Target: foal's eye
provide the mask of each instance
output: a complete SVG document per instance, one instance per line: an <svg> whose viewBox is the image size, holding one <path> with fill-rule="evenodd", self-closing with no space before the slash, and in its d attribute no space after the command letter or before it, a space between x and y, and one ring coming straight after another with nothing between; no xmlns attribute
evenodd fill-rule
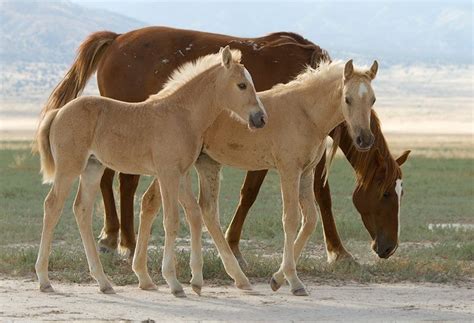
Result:
<svg viewBox="0 0 474 323"><path fill-rule="evenodd" d="M345 97L345 103L348 105L350 105L352 100L348 97Z"/></svg>
<svg viewBox="0 0 474 323"><path fill-rule="evenodd" d="M237 85L239 89L244 90L248 87L247 86L245 83L241 83L237 84Z"/></svg>

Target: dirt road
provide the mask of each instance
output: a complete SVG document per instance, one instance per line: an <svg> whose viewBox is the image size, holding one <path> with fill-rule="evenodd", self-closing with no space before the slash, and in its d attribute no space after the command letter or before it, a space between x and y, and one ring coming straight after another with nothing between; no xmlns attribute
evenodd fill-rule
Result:
<svg viewBox="0 0 474 323"><path fill-rule="evenodd" d="M472 286L459 287L444 285L423 284L365 285L352 284L343 286L309 285L311 295L307 297L297 297L291 296L286 285L277 293L272 292L266 284L255 284L255 292L247 293L230 286L206 286L201 297L194 295L189 287L185 287L188 297L184 299L175 299L168 291L166 286L161 285L158 291L145 292L140 290L135 286L116 286L117 295L104 295L99 293L96 285L81 285L53 283L57 293L47 294L40 293L36 282L31 280L16 280L0 278L0 320L148 320L184 320L191 321L214 320L270 321L311 320L349 320L353 321L408 320L459 320L466 321L474 319L473 301L474 297Z"/></svg>

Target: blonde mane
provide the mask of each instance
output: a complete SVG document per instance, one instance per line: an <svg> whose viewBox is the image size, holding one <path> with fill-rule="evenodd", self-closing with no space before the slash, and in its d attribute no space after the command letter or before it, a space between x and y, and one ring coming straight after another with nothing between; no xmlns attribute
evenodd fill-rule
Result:
<svg viewBox="0 0 474 323"><path fill-rule="evenodd" d="M307 64L306 68L291 81L284 84L280 83L272 87L272 90L278 90L276 91L286 90L291 90L302 85L315 82L325 82L333 80L337 78L341 78L342 79L344 67L344 62L339 60L335 61L323 60L315 69Z"/></svg>
<svg viewBox="0 0 474 323"><path fill-rule="evenodd" d="M148 100L163 98L168 96L174 93L187 83L199 75L213 67L221 63L222 54L220 52L200 57L194 61L188 62L180 66L173 71L161 90L156 94L150 96ZM239 63L242 55L240 50L232 49L231 51L232 57L234 62Z"/></svg>

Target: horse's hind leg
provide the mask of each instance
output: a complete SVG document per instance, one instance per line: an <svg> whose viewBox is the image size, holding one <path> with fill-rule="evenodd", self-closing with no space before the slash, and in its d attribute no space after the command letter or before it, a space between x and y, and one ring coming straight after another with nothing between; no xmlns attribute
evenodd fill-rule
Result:
<svg viewBox="0 0 474 323"><path fill-rule="evenodd" d="M159 184L156 178L150 185L142 198L137 244L135 250L132 264L132 268L139 280L139 288L146 290L156 289L156 286L153 282L148 272L147 265L147 251L148 243L151 231L151 227L158 212L161 206L161 193L159 188Z"/></svg>
<svg viewBox="0 0 474 323"><path fill-rule="evenodd" d="M190 170L188 171L181 181L180 193L179 200L185 212L186 218L190 228L191 240L191 250L190 265L192 274L191 285L192 289L199 295L200 295L203 283L203 275L202 271L203 263L201 238L202 240L202 219L200 207L196 200L192 190L192 183Z"/></svg>
<svg viewBox="0 0 474 323"><path fill-rule="evenodd" d="M45 200L44 205L44 213L42 234L41 239L38 256L35 266L36 271L40 285L40 290L43 292L50 292L54 291L50 283L48 276L48 265L52 239L54 229L58 221L64 206L65 201L70 191L75 176L71 176L57 172L52 187Z"/></svg>
<svg viewBox="0 0 474 323"><path fill-rule="evenodd" d="M172 294L178 297L184 297L186 296L183 289L176 276L175 263L175 242L179 227L179 204L178 204L180 176L179 172L168 171L158 177L163 204L163 220L165 232L165 239L162 266L162 274L171 289Z"/></svg>
<svg viewBox="0 0 474 323"><path fill-rule="evenodd" d="M104 216L104 224L99 239L100 252L104 252L113 251L117 249L118 243L118 237L120 225L117 213L113 189L113 183L115 172L113 169L106 168L103 174L100 185L102 195L104 203L104 207L105 211Z"/></svg>
<svg viewBox="0 0 474 323"><path fill-rule="evenodd" d="M245 275L240 267L227 242L221 229L219 221L219 212L218 201L220 180L219 177L221 166L206 155L201 155L198 159L195 165L199 175L200 187L200 191L199 202L203 216L204 222L218 250L225 269L229 276L233 278L237 287L241 289L251 290L252 288L248 279Z"/></svg>
<svg viewBox="0 0 474 323"><path fill-rule="evenodd" d="M130 258L133 256L136 244L136 240L134 226L134 198L139 183L140 175L132 175L120 173L119 175L120 185L120 241L119 248L123 254L128 254Z"/></svg>
<svg viewBox="0 0 474 323"><path fill-rule="evenodd" d="M79 187L74 204L74 212L80 232L88 262L91 275L97 280L101 292L106 293L115 293L103 270L97 250L92 230L92 216L94 203L100 184L101 177L105 168L94 158L90 158L85 169L81 174Z"/></svg>

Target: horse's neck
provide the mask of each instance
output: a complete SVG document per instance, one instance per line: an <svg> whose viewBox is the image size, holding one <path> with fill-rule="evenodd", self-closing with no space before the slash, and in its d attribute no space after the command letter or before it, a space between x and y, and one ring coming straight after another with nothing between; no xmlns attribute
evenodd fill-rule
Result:
<svg viewBox="0 0 474 323"><path fill-rule="evenodd" d="M353 140L350 135L348 129L346 125L340 125L340 139L339 146L343 152L347 159L354 169L355 169L357 164L356 165L357 155L361 153L359 152L358 152L353 143ZM330 133L333 134L333 132Z"/></svg>
<svg viewBox="0 0 474 323"><path fill-rule="evenodd" d="M312 86L307 86L302 90L307 93L304 93L295 97L301 102L300 106L310 118L313 123L315 124L322 136L326 136L339 124L344 120L341 108L342 84L341 79L335 79L320 85L316 87ZM317 89L317 93L315 93L315 88Z"/></svg>
<svg viewBox="0 0 474 323"><path fill-rule="evenodd" d="M191 80L167 98L175 104L172 105L178 105L184 112L183 117L188 119L188 125L197 133L204 133L212 124L222 110L218 102L215 89L216 77L216 69L211 68L209 71L204 72Z"/></svg>

